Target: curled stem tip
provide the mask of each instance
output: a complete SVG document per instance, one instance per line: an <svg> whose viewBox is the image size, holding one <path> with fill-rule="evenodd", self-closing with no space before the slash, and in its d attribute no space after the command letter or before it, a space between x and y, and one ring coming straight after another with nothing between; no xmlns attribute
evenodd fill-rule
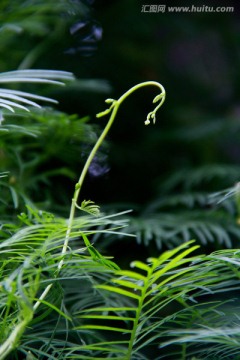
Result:
<svg viewBox="0 0 240 360"><path fill-rule="evenodd" d="M155 125L156 118L156 114L157 110L161 107L165 100L166 94L164 87L160 83L153 81L148 81L136 85L131 88L126 92L117 100L110 98L106 99L105 102L110 105L109 108L97 114L97 118L110 114L109 119L102 133L97 141L88 157L77 184L76 184L74 196L70 213L68 231L66 237L65 243L67 244L69 239L75 210L75 205L78 201L79 194L86 175L89 167L97 151L101 145L107 134L111 126L114 121L119 107L124 100L135 91L143 87L148 86L156 86L160 89L160 93L153 99L153 103L159 103L147 116L147 120L145 121L145 125L150 124L150 118ZM63 254L65 251L63 248Z"/></svg>
<svg viewBox="0 0 240 360"><path fill-rule="evenodd" d="M99 118L108 114L111 113L114 108L118 108L123 101L136 90L142 87L147 86L152 86L150 85L156 86L160 89L161 93L156 96L153 100L153 103L157 103L159 100L159 104L155 107L155 109L148 114L145 123L145 125L149 125L151 123L150 119L154 120L153 121L154 125L156 121L156 113L160 107L161 107L164 102L166 97L166 93L164 88L160 83L153 81L147 81L149 82L144 82L136 85L130 89L125 93L117 100L115 100L110 98L105 100L106 103L110 105L111 106L107 109L97 114L96 117ZM112 119L110 117L109 122L112 122Z"/></svg>
<svg viewBox="0 0 240 360"><path fill-rule="evenodd" d="M102 143L108 132L116 116L119 107L124 100L135 91L145 86L155 86L159 88L161 92L153 99L153 103L160 101L158 105L148 114L146 119L145 124L146 125L150 124L151 120L155 123L156 119L156 114L157 110L161 107L165 100L166 95L164 87L160 83L153 81L148 81L136 85L123 94L118 100L110 99L106 99L105 102L111 106L102 112L98 113L95 117L99 118L104 116L110 114L109 119L102 133L92 149L84 166L79 179L75 186L75 189L70 210L67 229L64 243L62 249L62 258L58 265L58 272L60 272L62 268L64 261L64 257L69 247L68 245L70 240L76 208L87 211L95 215L98 215L99 211L98 207L93 203L88 201L82 202L81 206L77 205L80 192L86 175L89 167L97 151ZM50 283L41 295L39 299L34 306L35 311L40 304L40 303L46 296L54 283Z"/></svg>

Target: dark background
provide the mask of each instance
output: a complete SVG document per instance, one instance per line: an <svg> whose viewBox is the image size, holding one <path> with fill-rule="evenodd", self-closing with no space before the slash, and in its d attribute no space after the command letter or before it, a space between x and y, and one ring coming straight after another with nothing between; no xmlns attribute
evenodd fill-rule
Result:
<svg viewBox="0 0 240 360"><path fill-rule="evenodd" d="M98 202L131 202L143 204L155 197L163 180L177 170L200 166L204 164L227 163L239 164L239 134L235 131L239 121L239 68L240 40L239 7L236 2L230 1L193 2L165 1L166 6L234 6L234 12L226 13L147 13L141 12L142 4L162 4L163 2L122 1L95 1L92 6L91 18L103 29L103 35L92 54L77 53L72 57L74 64L74 72L81 78L87 77L107 80L112 88L109 97L117 98L128 89L139 82L153 80L161 82L166 89L167 97L165 104L158 113L156 126L144 127L145 116L152 108L151 102L156 93L154 88L142 89L131 96L121 108L108 138L109 142L107 164L109 171L104 175L97 177L91 177L89 184L89 192L95 192L94 198ZM107 95L83 94L76 99L74 110L82 114L93 114L106 108L103 102ZM102 118L98 121L103 127L106 120ZM217 191L221 184L214 183L214 187Z"/></svg>

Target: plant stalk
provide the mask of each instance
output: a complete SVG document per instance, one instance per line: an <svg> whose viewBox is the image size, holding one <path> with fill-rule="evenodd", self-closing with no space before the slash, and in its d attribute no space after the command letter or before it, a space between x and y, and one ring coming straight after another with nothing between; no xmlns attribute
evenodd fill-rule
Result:
<svg viewBox="0 0 240 360"><path fill-rule="evenodd" d="M96 115L98 118L106 115L111 112L110 118L88 157L88 158L84 166L78 181L75 186L75 189L71 205L68 222L68 225L64 242L62 249L62 258L58 264L58 274L63 266L64 260L64 256L67 251L69 242L74 220L75 215L76 207L82 186L86 176L87 172L92 161L103 141L108 133L114 121L120 105L127 97L137 90L143 87L148 86L155 86L159 88L161 92L154 98L153 103L155 103L160 100L159 104L155 108L154 110L147 115L147 120L145 121L145 125L149 125L151 118L155 124L155 116L157 111L161 106L164 103L166 95L164 87L160 83L153 81L148 81L136 85L123 94L118 100L108 99L105 102L112 105L108 109ZM51 282L45 289L38 300L33 307L35 311L40 304L42 300L46 297L51 288L53 284Z"/></svg>

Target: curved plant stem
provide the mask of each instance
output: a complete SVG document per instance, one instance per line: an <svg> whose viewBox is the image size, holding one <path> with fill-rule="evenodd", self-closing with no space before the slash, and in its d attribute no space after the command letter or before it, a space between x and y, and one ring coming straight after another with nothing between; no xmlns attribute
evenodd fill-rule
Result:
<svg viewBox="0 0 240 360"><path fill-rule="evenodd" d="M111 99L106 99L105 102L111 106L108 109L96 115L99 118L108 114L111 113L109 120L106 125L102 133L97 141L88 157L78 181L75 186L74 194L72 200L68 222L68 226L65 239L62 250L62 257L66 254L72 229L75 213L77 205L78 198L85 178L90 165L95 155L109 131L114 121L120 105L127 97L137 90L143 87L148 86L155 86L159 88L161 92L153 99L153 103L159 102L159 104L148 114L146 119L145 124L146 125L150 124L150 119L152 119L155 124L157 110L161 107L165 100L166 95L164 87L160 83L153 81L148 81L136 85L130 89L125 93L117 100ZM39 299L34 306L34 311L39 306L41 302L46 296L50 290L53 284L49 284L41 295ZM63 265L63 257L58 266L58 271L60 271Z"/></svg>
<svg viewBox="0 0 240 360"><path fill-rule="evenodd" d="M26 328L29 322L30 322L32 318L30 315L28 318L28 316L23 320L20 323L14 327L10 335L4 343L0 345L0 360L2 360L6 358L9 354L13 350L15 349L19 340Z"/></svg>

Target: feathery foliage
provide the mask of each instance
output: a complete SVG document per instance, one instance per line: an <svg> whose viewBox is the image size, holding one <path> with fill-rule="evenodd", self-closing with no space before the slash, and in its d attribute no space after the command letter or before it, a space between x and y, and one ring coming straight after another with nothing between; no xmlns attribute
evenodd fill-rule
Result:
<svg viewBox="0 0 240 360"><path fill-rule="evenodd" d="M213 165L194 169L186 169L175 173L165 181L162 185L160 193L153 201L146 205L143 211L137 216L131 217L129 231L137 235L137 242L146 246L153 242L158 249L160 249L165 246L170 247L179 244L183 241L188 241L194 238L200 243L205 246L211 242L217 247L221 246L228 247L237 246L240 233L239 224L239 201L238 197L239 187L237 181L240 169L239 166L219 165ZM201 189L210 186L216 179L221 183L222 189L234 183L235 185L224 190L207 192Z"/></svg>
<svg viewBox="0 0 240 360"><path fill-rule="evenodd" d="M22 82L27 83L29 82L34 83L44 83L58 85L63 85L63 82L60 80L73 80L73 76L68 72L61 71L39 70L17 70L19 71L6 72L0 74L0 83ZM22 103L27 104L25 105L41 108L35 101L29 99L33 99L55 103L57 102L52 99L45 97L25 92L0 88L0 107L7 109L14 113L14 108L18 108L29 112L29 108L21 104Z"/></svg>
<svg viewBox="0 0 240 360"><path fill-rule="evenodd" d="M174 343L181 344L180 348L172 358L185 359L188 353L185 343L190 342L190 337L180 337L183 329L189 328L191 334L191 328L196 323L207 326L208 320L221 321L222 312L218 311L217 294L223 291L235 291L239 289L239 277L238 273L239 259L233 251L223 251L219 253L213 254L208 257L189 256L198 246L190 246L191 243L186 243L172 250L168 250L157 258L150 258L147 264L136 260L130 265L137 270L123 270L115 271L115 277L111 279L105 284L96 286L98 290L106 292L107 305L99 307L89 307L76 314L83 323L75 329L80 330L87 330L94 333L107 333L104 341L96 342L92 341L85 345L81 345L78 349L86 352L81 358L86 359L94 358L98 359L111 358L122 360L137 359L151 359L152 355L148 357L149 353L153 354L151 348L155 349L155 359L169 358L169 353L165 354L161 347ZM168 332L167 329L175 325L181 327L181 330ZM201 303L200 299L208 295L208 301ZM163 339L170 337L174 339L164 343ZM228 352L227 346L222 352L225 356ZM191 342L189 353L193 352ZM207 341L208 332L205 333L205 340ZM205 316L207 310L209 314L206 320ZM239 344L235 343L234 352ZM74 352L69 357L75 358ZM208 352L214 352L213 347ZM160 344L160 350L156 349ZM168 316L164 315L167 310ZM188 333L186 329L183 333Z"/></svg>
<svg viewBox="0 0 240 360"><path fill-rule="evenodd" d="M51 322L51 311L56 312L59 317L72 322L72 319L63 305L65 296L68 302L72 303L71 292L63 291L62 287L68 287L68 282L79 281L81 288L87 286L90 291L95 278L103 279L105 273L111 272L112 268L119 269L113 262L105 258L90 244L88 237L96 232L95 228L101 226L103 232L115 232L125 224L121 221L115 221L113 228L107 216L91 217L82 216L74 220L68 251L63 256L61 251L67 229L67 223L65 219L56 217L52 214L46 212L38 211L29 208L28 211L31 215L24 213L18 216L23 228L15 230L11 225L2 227L2 233L11 233L12 235L0 243L1 254L1 325L2 329L1 336L0 358L4 359L8 353L16 347L23 333L30 325L33 318L33 329L44 319ZM45 300L38 297L46 287L50 283L54 283L53 290ZM64 266L59 275L58 264L64 259ZM42 305L39 310L36 305L39 301ZM31 330L28 336L32 336ZM78 295L82 296L81 290Z"/></svg>

